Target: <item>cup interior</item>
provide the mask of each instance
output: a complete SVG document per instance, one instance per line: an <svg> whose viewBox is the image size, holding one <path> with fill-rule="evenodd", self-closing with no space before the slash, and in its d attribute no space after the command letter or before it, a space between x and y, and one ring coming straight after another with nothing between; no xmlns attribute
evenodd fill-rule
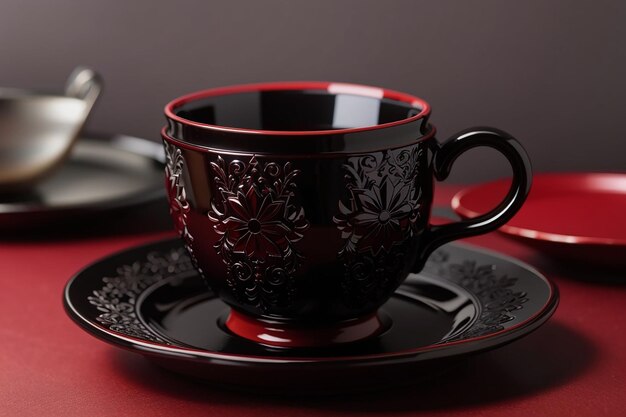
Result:
<svg viewBox="0 0 626 417"><path fill-rule="evenodd" d="M322 131L368 127L397 122L417 116L424 112L427 104L414 97L377 88L347 84L333 83L305 84L286 84L284 85L247 86L236 88L212 90L179 99L168 106L171 113L187 122L205 125L242 129L269 131Z"/></svg>

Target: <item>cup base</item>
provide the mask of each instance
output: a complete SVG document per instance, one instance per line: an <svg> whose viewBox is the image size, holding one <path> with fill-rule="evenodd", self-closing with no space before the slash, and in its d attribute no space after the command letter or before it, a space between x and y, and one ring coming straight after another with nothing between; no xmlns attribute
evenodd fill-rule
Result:
<svg viewBox="0 0 626 417"><path fill-rule="evenodd" d="M380 335L391 326L391 319L387 316L377 312L361 318L352 319L328 325L303 325L299 323L292 323L266 319L256 318L243 314L231 309L229 314L224 323L227 329L236 335L256 343L273 347L292 348L299 348L322 347L350 343L367 339Z"/></svg>

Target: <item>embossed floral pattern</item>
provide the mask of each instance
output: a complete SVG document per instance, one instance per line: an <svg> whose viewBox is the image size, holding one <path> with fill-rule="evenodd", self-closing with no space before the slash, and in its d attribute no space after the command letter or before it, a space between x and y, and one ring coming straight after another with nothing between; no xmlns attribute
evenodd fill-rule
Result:
<svg viewBox="0 0 626 417"><path fill-rule="evenodd" d="M175 227L179 234L183 237L190 235L187 229L187 216L190 210L189 204L187 200L186 193L182 176L184 165L184 160L182 156L181 150L164 141L166 161L165 171L166 181L166 188L168 192L170 214L174 222Z"/></svg>
<svg viewBox="0 0 626 417"><path fill-rule="evenodd" d="M214 246L227 267L227 282L237 299L265 312L276 306L288 306L295 291L294 275L302 258L293 244L302 239L304 231L309 227L303 208L295 201L297 188L295 179L301 171L294 170L289 162L281 166L273 162L261 163L254 156L247 162L234 160L227 164L221 156L211 165L218 191L213 199L209 217L214 223L214 229L220 237Z"/></svg>
<svg viewBox="0 0 626 417"><path fill-rule="evenodd" d="M175 229L185 242L185 246L190 255L192 260L201 274L203 274L202 270L198 265L192 246L194 239L187 226L188 222L188 216L191 210L187 197L183 176L184 168L184 160L181 150L168 142L164 142L166 162L165 170L166 184L168 195L170 215L174 222Z"/></svg>
<svg viewBox="0 0 626 417"><path fill-rule="evenodd" d="M226 197L227 212L233 213L222 222L218 223L215 227L219 234L224 236L226 246L231 248L234 253L246 254L251 260L262 261L265 256L276 257L281 257L284 251L289 247L289 243L299 240L302 236L298 231L303 225L295 223L304 221L304 217L295 212L293 218L289 218L286 212L286 200L280 199L275 201L272 192L262 196L254 187L250 187L245 195L239 190L235 196ZM289 227L292 223L296 227Z"/></svg>
<svg viewBox="0 0 626 417"><path fill-rule="evenodd" d="M528 300L526 292L513 291L517 278L505 275L499 276L495 274L495 265L477 265L475 261L466 261L461 264L453 264L449 267L451 279L458 283L479 298L483 307L480 317L474 325L463 334L463 338L473 337L495 332L503 329L503 324L514 319L513 312L522 308L524 303Z"/></svg>
<svg viewBox="0 0 626 417"><path fill-rule="evenodd" d="M139 318L137 311L137 301L143 292L160 281L174 277L194 277L195 271L183 247L179 247L168 250L148 253L145 258L129 264L122 264L116 268L114 273L105 275L93 291L87 298L97 311L96 320L106 328L116 332L143 340L169 345L170 343L149 327ZM442 343L489 335L511 326L510 322L516 318L516 312L523 308L529 297L521 288L516 277L497 274L497 266L493 264L480 264L471 259L459 259L451 260L448 252L444 249L439 249L432 254L426 264L425 270L441 279L453 282L464 288L475 297L481 314L472 325L461 333L440 341ZM249 276L251 271L240 271L243 276ZM236 274L239 266L234 266Z"/></svg>
<svg viewBox="0 0 626 417"><path fill-rule="evenodd" d="M391 150L349 158L348 163L343 166L346 172L346 186L349 197L346 201L339 201L339 212L333 219L342 237L344 244L338 255L343 259L346 273L342 285L344 289L345 301L348 305L361 305L379 296L380 292L388 292L395 286L403 267L404 253L411 237L418 233L421 204L421 190L418 185L417 179L422 150L417 146L407 149Z"/></svg>
<svg viewBox="0 0 626 417"><path fill-rule="evenodd" d="M170 344L145 326L137 316L136 307L137 298L148 287L163 279L174 275L194 273L194 269L183 248L179 248L163 254L155 253L149 253L144 261L138 261L128 265L122 265L117 268L115 274L103 277L102 281L103 285L100 289L94 291L87 299L99 312L96 320L111 330L130 336L145 340Z"/></svg>
<svg viewBox="0 0 626 417"><path fill-rule="evenodd" d="M361 211L353 215L352 222L356 229L362 228L363 232L360 238L360 252L369 250L376 252L382 250L389 251L395 242L402 241L406 230L410 228L409 219L413 208L408 201L410 188L394 184L387 178L383 178L381 186L375 185L367 192L360 190L354 191L354 196L359 201L357 205L361 207Z"/></svg>
<svg viewBox="0 0 626 417"><path fill-rule="evenodd" d="M514 312L521 309L528 300L526 292L515 290L518 279L507 275L496 275L496 266L491 264L479 265L475 261L467 260L460 263L451 263L445 250L440 249L431 255L425 269L441 277L456 283L478 298L482 308L480 315L473 325L461 334L443 341L461 340L493 333L504 329L504 324L515 319Z"/></svg>
<svg viewBox="0 0 626 417"><path fill-rule="evenodd" d="M392 150L350 158L344 166L349 197L347 202L339 201L339 214L333 218L345 242L341 252L356 253L370 252L375 255L382 250L388 252L393 245L401 244L408 238L415 234L419 217L421 191L417 184L417 174L422 151L416 146L410 149Z"/></svg>

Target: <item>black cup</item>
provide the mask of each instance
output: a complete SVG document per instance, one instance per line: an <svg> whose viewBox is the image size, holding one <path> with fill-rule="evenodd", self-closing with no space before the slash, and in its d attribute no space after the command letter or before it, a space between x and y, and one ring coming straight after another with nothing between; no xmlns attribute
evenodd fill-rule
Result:
<svg viewBox="0 0 626 417"><path fill-rule="evenodd" d="M204 91L176 99L166 106L167 125L162 132L167 158L166 177L171 214L191 256L208 285L232 308L225 325L233 333L262 344L286 347L316 346L357 341L380 334L390 322L378 311L409 273L421 270L429 254L439 246L452 240L489 232L504 224L520 209L531 185L531 167L524 149L513 137L500 130L482 127L462 131L441 145L435 139L435 129L428 121L430 110L428 103L411 95L383 89L342 83L298 82L237 86ZM513 182L505 199L493 210L477 218L439 226L429 224L434 180L445 180L455 159L466 150L480 146L495 148L507 158L513 169Z"/></svg>

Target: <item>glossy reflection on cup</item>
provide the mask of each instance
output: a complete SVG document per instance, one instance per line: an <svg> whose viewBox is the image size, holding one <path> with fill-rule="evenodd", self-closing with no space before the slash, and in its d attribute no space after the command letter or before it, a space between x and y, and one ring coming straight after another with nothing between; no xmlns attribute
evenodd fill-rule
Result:
<svg viewBox="0 0 626 417"><path fill-rule="evenodd" d="M229 331L258 343L282 347L311 347L353 342L381 334L391 321L378 311L410 272L419 272L431 251L447 241L491 231L509 220L522 204L531 185L530 163L521 145L509 135L496 129L482 127L463 131L440 146L435 139L435 128L429 123L430 105L417 97L389 90L350 84L315 82L252 84L208 90L179 98L166 105L167 125L162 131L167 160L166 181L172 218L197 268L210 286L232 309L224 324ZM478 146L492 147L504 154L512 165L514 176L509 194L501 204L488 213L470 221L441 226L428 224L433 197L433 179L444 180L456 158L466 150Z"/></svg>

